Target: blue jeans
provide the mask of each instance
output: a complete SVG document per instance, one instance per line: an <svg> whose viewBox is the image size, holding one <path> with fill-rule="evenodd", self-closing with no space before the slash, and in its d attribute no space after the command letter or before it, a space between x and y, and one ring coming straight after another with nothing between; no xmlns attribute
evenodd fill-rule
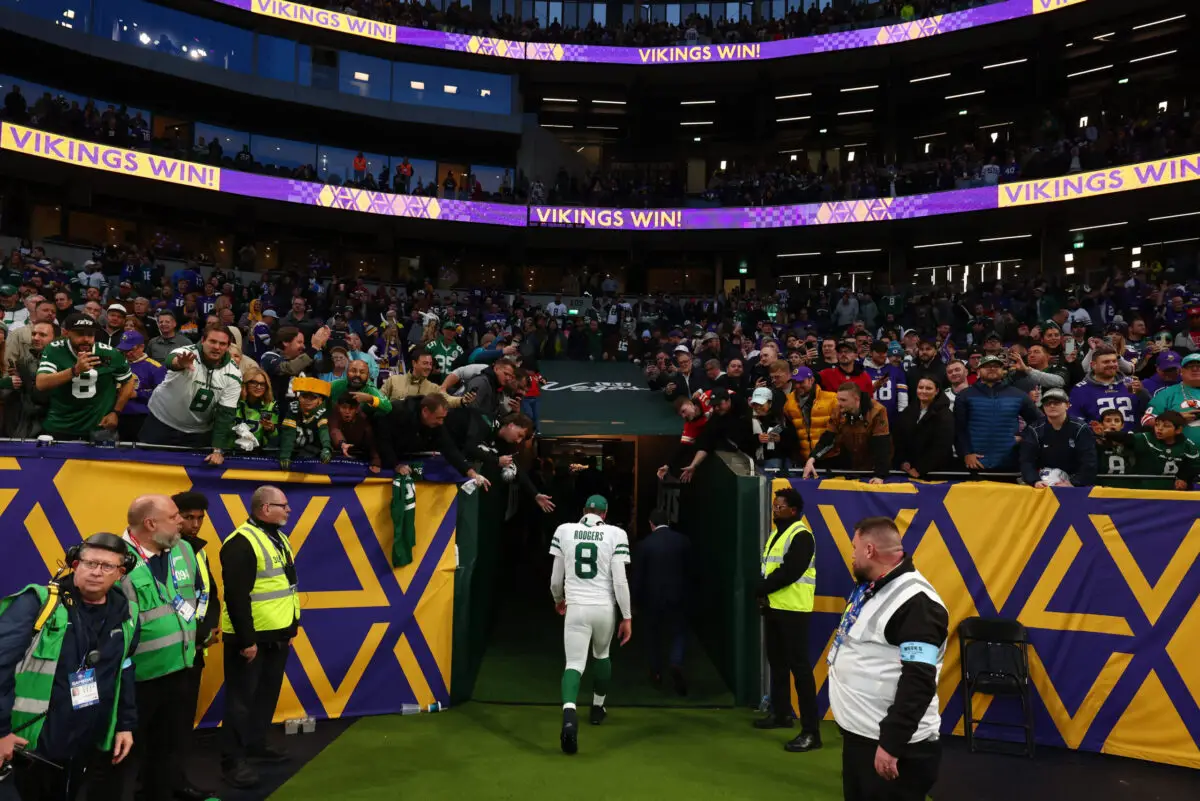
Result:
<svg viewBox="0 0 1200 801"><path fill-rule="evenodd" d="M540 398L530 398L526 397L521 400L521 411L534 422L534 432L540 432L539 409L539 404Z"/></svg>

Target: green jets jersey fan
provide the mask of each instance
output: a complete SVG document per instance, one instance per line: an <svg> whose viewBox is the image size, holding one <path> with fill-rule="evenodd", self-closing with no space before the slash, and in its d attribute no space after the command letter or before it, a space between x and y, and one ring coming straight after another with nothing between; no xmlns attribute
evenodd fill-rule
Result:
<svg viewBox="0 0 1200 801"><path fill-rule="evenodd" d="M118 398L118 388L132 379L132 373L123 354L101 342L91 343L85 336L78 346L83 350L89 350L100 360L92 369L74 374L79 356L69 336L78 336L73 332L68 336L50 343L43 351L38 371L39 378L60 375L64 379L48 389L50 403L43 425L45 431L57 437L87 437L100 427L101 420L113 410ZM41 389L46 379L38 381ZM92 321L93 330L100 328Z"/></svg>
<svg viewBox="0 0 1200 801"><path fill-rule="evenodd" d="M427 346L427 350L433 357L437 374L443 378L456 367L465 354L464 350L454 338L447 342L443 339L432 342ZM457 332L457 325L447 322L443 327L443 338L446 332Z"/></svg>
<svg viewBox="0 0 1200 801"><path fill-rule="evenodd" d="M241 371L233 362L227 351L220 354L217 359L207 360L204 350L210 340L206 340L200 344L184 346L171 351L166 360L168 371L165 380L153 391L148 404L149 413L169 427L188 434L213 432L213 448L229 448L233 445L232 428L241 393L242 381ZM190 354L190 360L181 367L180 358Z"/></svg>

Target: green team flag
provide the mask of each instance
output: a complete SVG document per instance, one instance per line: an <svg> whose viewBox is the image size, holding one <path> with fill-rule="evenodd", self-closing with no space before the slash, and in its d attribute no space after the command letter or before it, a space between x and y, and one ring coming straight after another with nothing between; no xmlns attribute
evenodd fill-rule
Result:
<svg viewBox="0 0 1200 801"><path fill-rule="evenodd" d="M396 475L392 483L392 500L390 508L394 532L394 540L392 550L392 564L394 568L407 566L413 561L412 552L415 545L415 475Z"/></svg>

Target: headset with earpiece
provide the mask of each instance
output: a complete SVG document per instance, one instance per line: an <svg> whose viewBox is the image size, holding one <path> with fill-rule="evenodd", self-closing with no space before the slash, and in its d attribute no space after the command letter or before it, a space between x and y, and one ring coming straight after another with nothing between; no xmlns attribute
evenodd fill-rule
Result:
<svg viewBox="0 0 1200 801"><path fill-rule="evenodd" d="M138 565L138 557L121 537L107 532L101 532L92 535L84 541L69 548L65 554L65 567L70 568L79 560L82 550L88 546L97 547L114 553L119 552L123 555L122 567L127 575Z"/></svg>

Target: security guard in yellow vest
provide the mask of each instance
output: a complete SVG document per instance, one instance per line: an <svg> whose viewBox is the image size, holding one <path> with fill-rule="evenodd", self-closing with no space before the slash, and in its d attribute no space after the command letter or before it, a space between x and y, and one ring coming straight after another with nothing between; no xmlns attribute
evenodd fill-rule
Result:
<svg viewBox="0 0 1200 801"><path fill-rule="evenodd" d="M287 752L268 746L266 737L279 696L291 641L297 632L300 607L293 553L286 535L279 529L287 523L290 510L286 496L276 487L262 486L251 496L251 518L225 538L220 553L224 587L224 608L220 619L224 643L225 709L223 732L222 773L226 782L237 788L251 788L260 783L259 774L249 765L249 760L280 763L288 760Z"/></svg>
<svg viewBox="0 0 1200 801"><path fill-rule="evenodd" d="M775 528L767 540L762 557L762 575L756 593L765 618L765 647L771 675L771 711L768 716L755 722L756 729L792 728L791 684L794 679L799 706L801 727L799 735L784 745L789 752L804 752L821 748L815 683L808 653L809 625L814 604L816 579L815 558L815 542L812 532L802 521L803 499L796 489L789 487L775 492L772 509Z"/></svg>

